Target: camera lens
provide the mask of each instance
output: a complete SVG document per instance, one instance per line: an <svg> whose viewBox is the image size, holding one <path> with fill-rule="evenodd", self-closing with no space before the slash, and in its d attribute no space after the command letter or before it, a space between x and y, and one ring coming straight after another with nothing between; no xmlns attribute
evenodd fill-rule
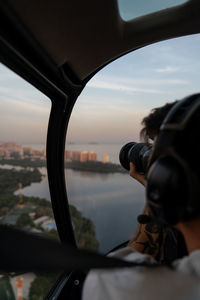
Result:
<svg viewBox="0 0 200 300"><path fill-rule="evenodd" d="M145 173L145 172L147 168L149 158L151 153L151 149L152 145L148 146L147 145L143 143L130 142L126 144L125 144L120 151L119 158L121 164L126 170L130 170L130 162L132 162L135 164L136 168L136 170L140 173Z"/></svg>

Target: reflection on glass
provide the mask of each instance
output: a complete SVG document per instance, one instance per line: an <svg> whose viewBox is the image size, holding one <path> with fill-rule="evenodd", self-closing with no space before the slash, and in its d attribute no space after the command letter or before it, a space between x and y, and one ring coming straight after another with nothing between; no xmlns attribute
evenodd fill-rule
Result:
<svg viewBox="0 0 200 300"><path fill-rule="evenodd" d="M50 199L44 195L49 194L48 186L43 184L47 179L45 146L48 121L50 110L50 101L42 94L2 65L0 65L0 126L1 130L0 135L0 224L10 226L52 238L58 239L56 227L50 200ZM4 274L0 274L0 299L19 299L19 295L22 295L23 299L43 299L49 291L59 274L55 273L42 273L12 274L12 276L7 276ZM43 185L43 189L43 194L38 194L36 190L26 196L23 189L29 189L32 185Z"/></svg>

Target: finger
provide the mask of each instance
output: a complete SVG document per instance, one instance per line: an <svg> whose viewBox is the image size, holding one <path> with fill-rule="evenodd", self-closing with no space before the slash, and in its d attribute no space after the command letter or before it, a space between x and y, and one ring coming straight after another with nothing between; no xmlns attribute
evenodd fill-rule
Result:
<svg viewBox="0 0 200 300"><path fill-rule="evenodd" d="M130 162L130 169L129 173L131 177L135 179L143 185L146 186L146 181L144 175L138 173L136 169L136 165L135 167L134 163Z"/></svg>
<svg viewBox="0 0 200 300"><path fill-rule="evenodd" d="M136 165L135 167L134 163L130 162L130 172L129 173L131 177L135 178L136 174L137 176Z"/></svg>

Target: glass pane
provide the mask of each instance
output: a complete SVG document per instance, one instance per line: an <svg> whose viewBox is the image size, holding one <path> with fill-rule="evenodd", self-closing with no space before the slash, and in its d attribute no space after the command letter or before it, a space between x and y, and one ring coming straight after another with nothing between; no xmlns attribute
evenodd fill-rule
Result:
<svg viewBox="0 0 200 300"><path fill-rule="evenodd" d="M79 225L74 221L74 228L79 247L90 247L84 238L90 236L91 248L98 240L98 248L92 247L101 252L106 252L130 238L134 232L137 224L137 216L142 212L145 201L145 194L144 187L129 176L128 171L124 171L120 166L118 157L121 146L130 141L139 141L139 133L142 127L141 122L144 117L148 115L151 109L184 97L193 93L199 92L198 76L200 64L198 59L200 47L200 35L195 35L154 44L138 50L123 57L112 63L99 72L89 83L77 101L71 117L68 132L65 156L67 189L70 203L79 211ZM82 218L87 218L88 228L83 225ZM75 213L71 214L73 221Z"/></svg>
<svg viewBox="0 0 200 300"><path fill-rule="evenodd" d="M46 160L46 156L45 152L47 128L51 105L51 103L49 99L29 84L1 64L0 66L0 129L1 127L0 136L0 224L11 226L41 235L52 237L58 239L57 232L49 195L49 191L47 179ZM55 280L58 274L43 273L43 274L30 273L18 275L14 273L11 278L0 274L0 299L19 299L18 295L22 292L23 299L43 299Z"/></svg>
<svg viewBox="0 0 200 300"><path fill-rule="evenodd" d="M149 1L142 0L144 1L138 0L131 1L129 0L118 0L118 4L121 17L126 21L151 13L161 10L179 5L184 3L188 1L189 0L167 0L163 1L159 0L147 0Z"/></svg>

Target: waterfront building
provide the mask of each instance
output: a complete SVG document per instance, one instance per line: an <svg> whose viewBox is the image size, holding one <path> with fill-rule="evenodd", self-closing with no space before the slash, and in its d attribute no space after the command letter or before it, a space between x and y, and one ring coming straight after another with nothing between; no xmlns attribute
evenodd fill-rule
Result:
<svg viewBox="0 0 200 300"><path fill-rule="evenodd" d="M70 150L66 150L65 153L65 161L67 161L67 162L71 161L71 151Z"/></svg>
<svg viewBox="0 0 200 300"><path fill-rule="evenodd" d="M46 160L46 149L43 149L42 154L43 159Z"/></svg>
<svg viewBox="0 0 200 300"><path fill-rule="evenodd" d="M14 159L19 159L23 158L23 150L19 149L21 150L18 150L10 151L10 156Z"/></svg>
<svg viewBox="0 0 200 300"><path fill-rule="evenodd" d="M20 148L19 146L18 151L20 158L23 158L24 157L24 153L23 148Z"/></svg>
<svg viewBox="0 0 200 300"><path fill-rule="evenodd" d="M40 217L35 220L34 221L35 226L36 225L40 225L49 219L49 216L43 216L41 217Z"/></svg>
<svg viewBox="0 0 200 300"><path fill-rule="evenodd" d="M107 154L103 154L102 157L102 163L108 163L109 161L109 155Z"/></svg>
<svg viewBox="0 0 200 300"><path fill-rule="evenodd" d="M85 162L88 161L89 157L89 152L87 151L82 151L80 155L80 160L81 162Z"/></svg>
<svg viewBox="0 0 200 300"><path fill-rule="evenodd" d="M72 154L72 160L79 161L80 161L80 157L81 153L80 151L73 151Z"/></svg>
<svg viewBox="0 0 200 300"><path fill-rule="evenodd" d="M41 158L43 155L43 151L35 149L32 149L32 156L35 158Z"/></svg>
<svg viewBox="0 0 200 300"><path fill-rule="evenodd" d="M96 161L97 159L97 153L95 152L89 152L89 155L88 160L91 161Z"/></svg>
<svg viewBox="0 0 200 300"><path fill-rule="evenodd" d="M43 151L37 149L33 149L33 148L28 146L22 147L16 143L14 142L0 142L0 158L11 159L22 159L26 158L37 159L44 159L44 155Z"/></svg>
<svg viewBox="0 0 200 300"><path fill-rule="evenodd" d="M5 155L6 159L10 159L11 155L12 154L8 151L6 151L6 157Z"/></svg>
<svg viewBox="0 0 200 300"><path fill-rule="evenodd" d="M6 156L6 153L4 149L0 148L0 157L3 158Z"/></svg>
<svg viewBox="0 0 200 300"><path fill-rule="evenodd" d="M31 156L33 153L34 152L32 148L27 146L25 147L23 147L24 155L27 156Z"/></svg>
<svg viewBox="0 0 200 300"><path fill-rule="evenodd" d="M7 148L8 150L12 150L16 148L19 148L20 147L17 143L13 142L1 142L0 145L0 147Z"/></svg>

